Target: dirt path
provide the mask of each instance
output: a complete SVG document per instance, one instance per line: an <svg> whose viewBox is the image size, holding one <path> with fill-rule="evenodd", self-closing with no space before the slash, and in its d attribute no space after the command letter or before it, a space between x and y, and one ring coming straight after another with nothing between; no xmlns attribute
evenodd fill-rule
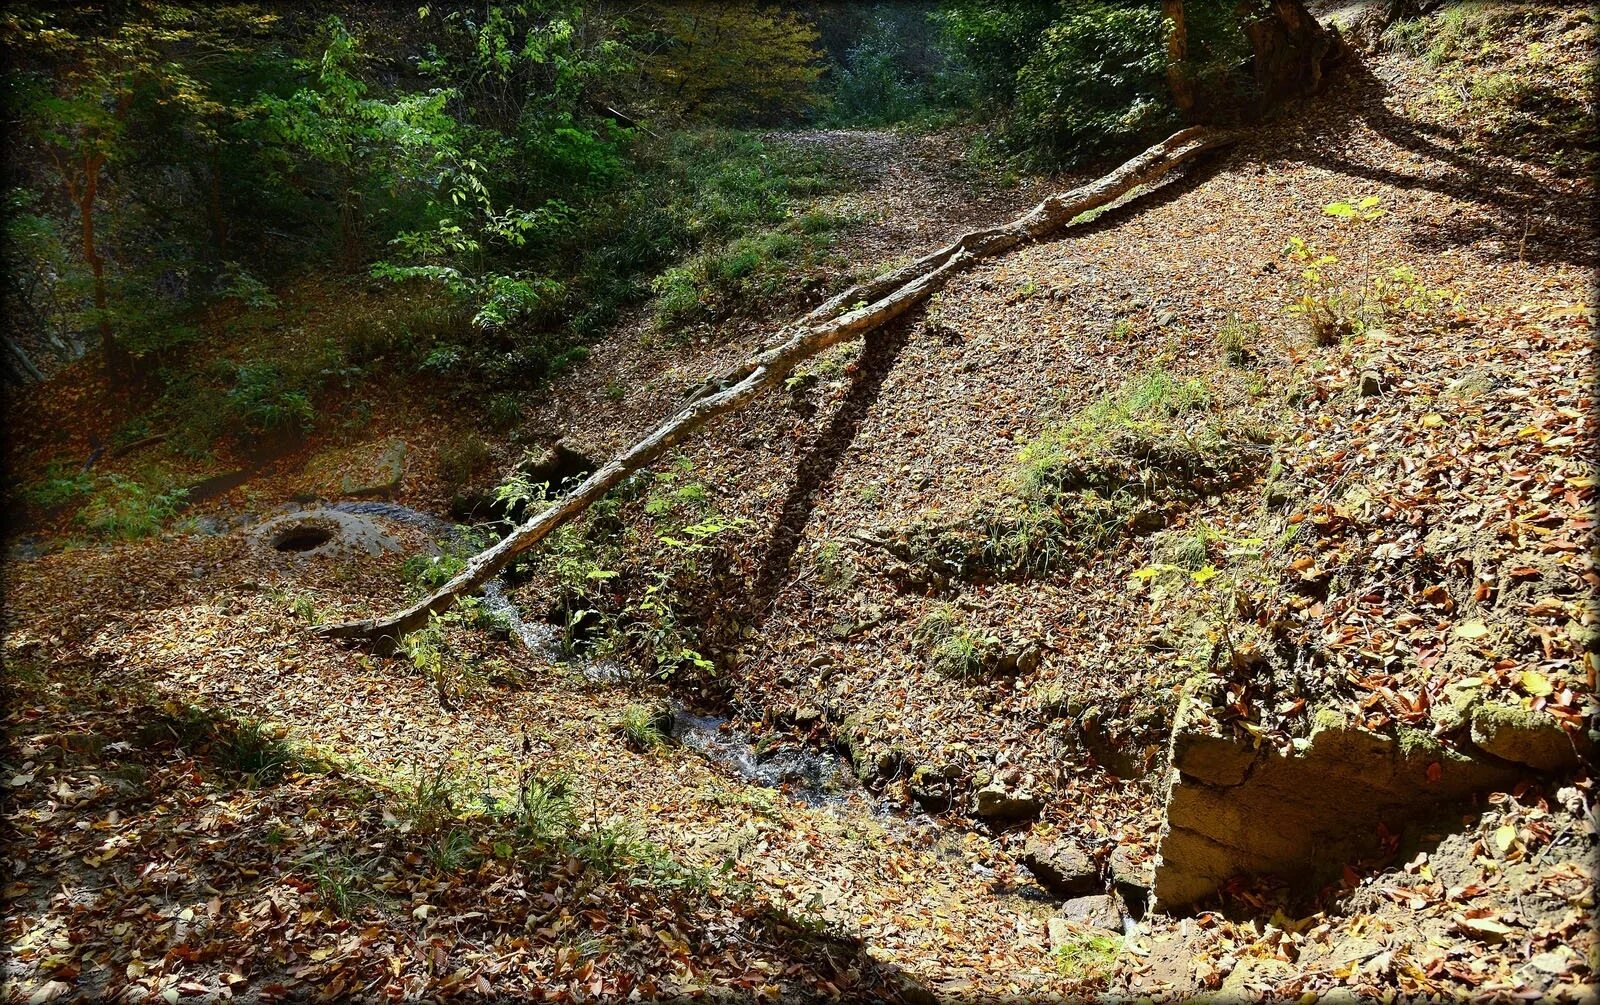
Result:
<svg viewBox="0 0 1600 1005"><path fill-rule="evenodd" d="M765 136L768 142L822 148L860 179L860 184L847 192L819 201L818 208L859 220L861 224L845 233L838 251L867 272L902 258L912 258L938 247L961 232L1010 218L1059 187L1058 181L1042 176L1026 176L1009 186L996 187L992 179L985 181L983 169L971 163L967 133L920 134L901 130L873 129L837 129L775 132Z"/></svg>

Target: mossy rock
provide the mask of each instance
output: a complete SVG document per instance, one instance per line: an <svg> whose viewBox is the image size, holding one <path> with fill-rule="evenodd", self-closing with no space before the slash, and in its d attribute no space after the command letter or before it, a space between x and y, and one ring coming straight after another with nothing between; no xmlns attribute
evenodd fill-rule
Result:
<svg viewBox="0 0 1600 1005"><path fill-rule="evenodd" d="M397 493L405 473L408 448L403 440L392 438L384 441L364 443L321 453L310 460L306 466L298 496L304 498L350 498L391 497Z"/></svg>
<svg viewBox="0 0 1600 1005"><path fill-rule="evenodd" d="M1593 748L1586 735L1569 733L1550 715L1521 706L1487 700L1475 708L1471 718L1470 739L1481 750L1494 757L1545 772L1559 772L1575 768Z"/></svg>

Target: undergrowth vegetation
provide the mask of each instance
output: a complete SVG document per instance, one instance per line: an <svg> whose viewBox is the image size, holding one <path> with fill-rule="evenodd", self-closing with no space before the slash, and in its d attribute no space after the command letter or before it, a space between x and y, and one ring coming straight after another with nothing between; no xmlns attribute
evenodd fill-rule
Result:
<svg viewBox="0 0 1600 1005"><path fill-rule="evenodd" d="M1600 151L1600 136L1595 125L1595 95L1600 92L1600 70L1593 59L1578 57L1593 50L1597 29L1592 11L1587 17L1533 3L1495 0L1466 0L1445 6L1432 16L1398 21L1387 30L1384 41L1423 60L1432 68L1435 84L1428 100L1439 110L1469 125L1468 148L1545 162L1562 175L1577 177L1592 174Z"/></svg>

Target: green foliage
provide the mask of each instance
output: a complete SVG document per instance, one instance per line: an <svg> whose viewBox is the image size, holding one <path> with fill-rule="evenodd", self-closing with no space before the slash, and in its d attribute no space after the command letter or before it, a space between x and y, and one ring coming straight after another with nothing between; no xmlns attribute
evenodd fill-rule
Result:
<svg viewBox="0 0 1600 1005"><path fill-rule="evenodd" d="M417 592L429 592L445 584L466 567L466 560L457 554L444 553L437 555L414 555L406 560L401 569L402 576L416 588Z"/></svg>
<svg viewBox="0 0 1600 1005"><path fill-rule="evenodd" d="M1456 299L1445 289L1431 289L1407 266L1392 266L1375 277L1369 272L1357 278L1340 274L1338 257L1319 252L1300 237L1290 237L1286 250L1287 256L1301 267L1296 298L1289 306L1289 314L1301 317L1312 340L1319 346L1337 345L1346 337L1378 330L1391 319L1434 322ZM1355 202L1335 202L1324 207L1325 215L1349 221L1350 226L1363 227L1387 215L1378 198L1370 196Z"/></svg>
<svg viewBox="0 0 1600 1005"><path fill-rule="evenodd" d="M982 673L999 643L998 638L968 626L958 610L951 604L940 604L924 616L913 631L913 640L928 659L930 667L942 675L958 679L973 677Z"/></svg>
<svg viewBox="0 0 1600 1005"><path fill-rule="evenodd" d="M1094 981L1103 979L1111 974L1123 944L1122 938L1114 935L1085 933L1077 935L1055 948L1053 954L1058 970L1063 976L1076 981Z"/></svg>
<svg viewBox="0 0 1600 1005"><path fill-rule="evenodd" d="M814 26L799 15L749 0L678 0L672 3L652 3L646 11L659 47L642 61L644 70L674 114L731 123L768 122L808 110L821 102L822 96L816 85L822 73L821 53L813 48L819 36Z"/></svg>
<svg viewBox="0 0 1600 1005"><path fill-rule="evenodd" d="M966 79L961 86L970 102L1008 105L1014 97L1018 73L1030 59L1039 40L1061 9L1061 4L1024 0L946 0L934 15L945 47L956 61Z"/></svg>
<svg viewBox="0 0 1600 1005"><path fill-rule="evenodd" d="M1102 148L1145 133L1166 119L1162 19L1159 7L1094 3L1053 23L1043 34L1037 48L1017 74L1016 138L1049 161L1061 161L1082 151Z"/></svg>
<svg viewBox="0 0 1600 1005"><path fill-rule="evenodd" d="M251 787L275 784L292 771L311 772L325 770L320 762L295 751L285 744L278 733L254 719L230 716L191 705L171 703L155 716L145 730L145 743L157 738L169 739L188 752L205 756L220 769Z"/></svg>
<svg viewBox="0 0 1600 1005"><path fill-rule="evenodd" d="M1600 75L1593 60L1576 57L1592 50L1598 33L1595 18L1573 18L1562 8L1543 4L1494 0L1466 0L1442 6L1434 15L1393 23L1383 37L1393 47L1425 59L1436 86L1421 102L1464 129L1463 148L1469 151L1480 149L1539 163L1569 177L1589 175L1600 154L1600 137L1593 112L1593 98Z"/></svg>
<svg viewBox="0 0 1600 1005"><path fill-rule="evenodd" d="M1158 367L1124 383L1115 393L1106 395L1077 414L1066 425L1047 431L1025 446L1020 458L1023 467L1022 486L1025 492L1038 493L1061 483L1061 470L1086 452L1105 446L1112 437L1129 432L1147 437L1162 435L1172 429L1172 420L1209 404L1209 393L1204 383L1196 378L1177 378Z"/></svg>
<svg viewBox="0 0 1600 1005"><path fill-rule="evenodd" d="M600 602L604 584L617 576L617 572L603 567L604 557L601 550L576 526L568 523L551 534L546 543L543 567L551 577L556 590L556 608L562 618L563 648L570 654L578 645L580 629L597 621L605 621Z"/></svg>
<svg viewBox="0 0 1600 1005"><path fill-rule="evenodd" d="M1225 361L1234 366L1241 366L1248 363L1256 357L1262 334L1260 325L1252 322L1246 322L1238 314L1232 314L1219 330L1216 338L1217 346Z"/></svg>
<svg viewBox="0 0 1600 1005"><path fill-rule="evenodd" d="M362 903L372 903L377 900L370 892L371 881L370 866L349 855L322 854L310 859L307 864L311 865L318 897L339 917L353 918Z"/></svg>
<svg viewBox="0 0 1600 1005"><path fill-rule="evenodd" d="M1119 146L1170 126L1174 118L1165 73L1165 28L1160 5L1129 0L1090 0L1080 3L1045 3L1028 0L947 0L936 14L945 46L959 69L951 75L969 105L997 105L1011 113L1003 129L1008 149L1040 164L1059 164ZM1239 95L1234 73L1248 52L1232 0L1190 0L1185 6L1189 77L1212 103L1220 104Z"/></svg>
<svg viewBox="0 0 1600 1005"><path fill-rule="evenodd" d="M252 111L261 123L260 135L281 154L280 171L314 170L323 175L336 207L341 249L351 263L360 258L367 231L366 203L372 196L401 187L431 169L437 169L454 150L455 121L444 109L453 95L448 89L400 95L392 100L370 97L368 86L358 73L364 57L357 39L337 15L326 18L315 54L296 65L310 77L309 83L286 97L262 94Z"/></svg>
<svg viewBox="0 0 1600 1005"><path fill-rule="evenodd" d="M47 511L65 506L86 496L93 489L94 477L86 471L73 470L74 466L53 460L47 467L41 478L29 486L23 493L23 498L31 505Z"/></svg>
<svg viewBox="0 0 1600 1005"><path fill-rule="evenodd" d="M414 765L412 784L400 792L396 805L400 816L408 829L420 834L430 834L441 830L457 816L459 803L458 786L450 771L448 761L439 763L432 771L425 770L419 765Z"/></svg>
<svg viewBox="0 0 1600 1005"><path fill-rule="evenodd" d="M632 703L624 708L620 717L619 728L625 739L637 750L644 752L659 748L665 744L666 739L659 726L657 712L648 706Z"/></svg>
<svg viewBox="0 0 1600 1005"><path fill-rule="evenodd" d="M716 665L702 654L693 629L682 616L686 594L705 585L699 582L703 558L725 543L723 539L736 536L743 531L747 521L742 519L724 520L713 516L684 526L676 531L658 534L664 559L658 567L642 598L627 610L632 617L626 631L653 659L660 675L669 676L689 666L703 674L713 673Z"/></svg>
<svg viewBox="0 0 1600 1005"><path fill-rule="evenodd" d="M283 431L298 434L307 433L314 423L315 411L309 390L282 367L274 363L255 362L238 365L234 373L234 383L227 395L227 405L234 420L243 428L257 434Z"/></svg>
<svg viewBox="0 0 1600 1005"><path fill-rule="evenodd" d="M829 120L838 124L859 125L881 125L906 121L925 111L929 101L923 83L906 72L903 45L892 21L879 17L872 22L868 31L849 49L841 63L831 74Z"/></svg>
<svg viewBox="0 0 1600 1005"><path fill-rule="evenodd" d="M576 825L577 819L568 780L563 777L547 777L530 773L520 781L512 810L513 823L520 838L541 845L547 845L565 838Z"/></svg>
<svg viewBox="0 0 1600 1005"><path fill-rule="evenodd" d="M476 691L484 683L478 667L462 655L451 642L449 632L473 616L473 612L456 610L443 615L431 614L427 626L401 637L398 648L420 674L434 684L442 703L447 703Z"/></svg>
<svg viewBox="0 0 1600 1005"><path fill-rule="evenodd" d="M77 515L77 520L91 531L102 537L120 540L138 539L158 532L167 521L176 515L183 498L183 490L158 491L140 482L120 475L112 474L100 481L97 489Z"/></svg>

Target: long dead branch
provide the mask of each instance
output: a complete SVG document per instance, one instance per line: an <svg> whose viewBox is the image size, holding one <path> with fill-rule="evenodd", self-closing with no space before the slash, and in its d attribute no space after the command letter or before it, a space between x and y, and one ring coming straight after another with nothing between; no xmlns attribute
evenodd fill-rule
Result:
<svg viewBox="0 0 1600 1005"><path fill-rule="evenodd" d="M470 559L463 570L439 589L404 609L379 617L318 626L314 631L323 636L361 640L387 648L494 577L517 556L593 504L632 473L648 465L717 416L743 409L766 389L782 381L794 367L839 342L876 331L940 289L951 276L980 261L1055 232L1083 213L1105 206L1205 152L1235 140L1231 134L1195 126L1174 134L1097 180L1073 190L1048 197L1029 212L1009 223L969 232L948 245L905 266L839 294L787 327L776 341L722 377L708 382L701 394L639 442L592 473L573 492L526 522L501 541Z"/></svg>

